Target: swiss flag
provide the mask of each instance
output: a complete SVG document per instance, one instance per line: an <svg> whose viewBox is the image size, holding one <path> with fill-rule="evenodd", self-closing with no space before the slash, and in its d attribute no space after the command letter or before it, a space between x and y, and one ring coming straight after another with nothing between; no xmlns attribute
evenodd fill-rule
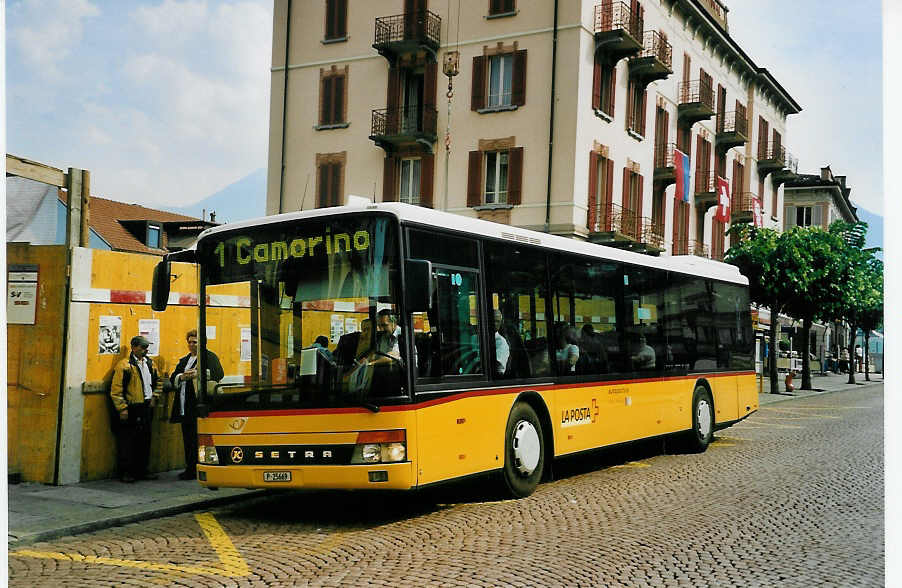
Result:
<svg viewBox="0 0 902 588"><path fill-rule="evenodd" d="M755 197L752 198L753 216L753 223L755 227L763 227L764 225L762 209L761 202L759 198Z"/></svg>
<svg viewBox="0 0 902 588"><path fill-rule="evenodd" d="M730 219L730 204L729 185L726 179L718 176L716 182L718 202L714 218L724 223L728 223Z"/></svg>
<svg viewBox="0 0 902 588"><path fill-rule="evenodd" d="M684 153L678 149L674 149L674 155L675 181L676 185L675 194L675 199L689 202L690 198L690 166L689 157Z"/></svg>

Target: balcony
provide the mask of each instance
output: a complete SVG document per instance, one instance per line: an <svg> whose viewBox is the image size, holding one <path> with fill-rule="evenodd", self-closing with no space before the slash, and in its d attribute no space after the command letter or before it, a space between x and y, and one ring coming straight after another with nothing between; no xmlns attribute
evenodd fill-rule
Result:
<svg viewBox="0 0 902 588"><path fill-rule="evenodd" d="M638 13L631 12L629 4L622 1L604 1L595 6L594 17L594 27L595 51L601 55L608 63L615 64L622 58L636 55L643 49L642 36L644 22Z"/></svg>
<svg viewBox="0 0 902 588"><path fill-rule="evenodd" d="M734 194L731 200L731 218L732 222L752 222L754 217L755 206L757 202L760 211L760 202L756 194L751 192L745 192L738 194Z"/></svg>
<svg viewBox="0 0 902 588"><path fill-rule="evenodd" d="M711 81L705 79L703 79L680 83L679 90L678 119L683 126L690 126L696 122L710 118L715 114L714 99L714 92Z"/></svg>
<svg viewBox="0 0 902 588"><path fill-rule="evenodd" d="M672 255L676 256L681 255L691 255L704 258L711 258L709 246L700 241L692 240L676 240L673 244Z"/></svg>
<svg viewBox="0 0 902 588"><path fill-rule="evenodd" d="M781 168L773 172L772 178L775 188L785 182L794 180L798 178L798 159L787 151L784 151L784 166Z"/></svg>
<svg viewBox="0 0 902 588"><path fill-rule="evenodd" d="M716 174L707 170L697 170L695 174L695 203L698 210L706 211L712 206L717 205L716 182Z"/></svg>
<svg viewBox="0 0 902 588"><path fill-rule="evenodd" d="M375 22L375 34L373 46L379 54L385 57L392 63L400 56L424 49L431 53L434 59L440 46L441 32L441 17L427 10L377 18Z"/></svg>
<svg viewBox="0 0 902 588"><path fill-rule="evenodd" d="M415 106L390 109L372 110L371 133L369 137L376 145L388 151L394 151L398 146L420 143L430 148L437 138L437 108L430 106Z"/></svg>
<svg viewBox="0 0 902 588"><path fill-rule="evenodd" d="M731 148L743 145L747 142L748 136L748 124L746 112L739 112L733 111L731 112L721 113L717 115L716 124L715 144L717 149L725 151Z"/></svg>
<svg viewBox="0 0 902 588"><path fill-rule="evenodd" d="M757 169L760 176L764 177L770 173L783 169L785 165L785 159L786 155L785 148L779 143L773 141L768 143L760 143L758 149L758 156Z"/></svg>
<svg viewBox="0 0 902 588"><path fill-rule="evenodd" d="M655 145L654 160L653 182L660 185L667 186L675 182L675 175L674 152L676 147L675 143L668 143L664 144L659 144Z"/></svg>
<svg viewBox="0 0 902 588"><path fill-rule="evenodd" d="M589 241L618 248L655 255L663 251L664 233L662 225L654 225L650 218L640 216L635 212L612 203L607 210L602 212L602 218L597 231L589 234Z"/></svg>
<svg viewBox="0 0 902 588"><path fill-rule="evenodd" d="M639 54L629 59L629 75L638 81L643 89L653 81L664 79L673 73L672 66L672 48L668 41L657 31L645 31L643 38L643 46Z"/></svg>

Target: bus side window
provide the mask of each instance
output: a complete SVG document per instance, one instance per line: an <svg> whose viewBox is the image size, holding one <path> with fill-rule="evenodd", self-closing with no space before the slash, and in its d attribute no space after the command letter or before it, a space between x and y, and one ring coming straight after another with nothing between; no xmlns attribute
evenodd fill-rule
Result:
<svg viewBox="0 0 902 588"><path fill-rule="evenodd" d="M486 259L485 272L490 315L499 323L489 340L497 342L491 348L491 361L495 378L502 379L514 379L548 375L552 372L549 358L547 313L552 309L546 307L547 294L545 290L546 272L546 258L544 253L504 243L486 243L485 248ZM509 355L502 370L499 366L498 355L505 352L505 343ZM504 342L498 341L496 333L504 338Z"/></svg>
<svg viewBox="0 0 902 588"><path fill-rule="evenodd" d="M667 363L668 351L668 343L664 326L664 292L667 285L666 274L645 268L625 266L623 275L625 312L624 338L628 367L632 371L662 371Z"/></svg>

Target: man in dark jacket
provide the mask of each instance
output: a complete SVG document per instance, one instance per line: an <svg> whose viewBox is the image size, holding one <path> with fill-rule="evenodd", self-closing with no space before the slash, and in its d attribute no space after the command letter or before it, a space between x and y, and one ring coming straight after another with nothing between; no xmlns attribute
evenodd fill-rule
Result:
<svg viewBox="0 0 902 588"><path fill-rule="evenodd" d="M111 385L110 395L119 421L116 431L118 449L119 473L123 482L130 483L138 479L155 479L157 476L147 471L151 441L151 429L152 407L160 392L160 382L151 359L146 356L150 341L141 336L136 336L131 339L131 352L127 358L121 360L114 369Z"/></svg>
<svg viewBox="0 0 902 588"><path fill-rule="evenodd" d="M198 338L196 329L192 329L185 335L190 353L180 359L170 378L175 392L170 422L181 422L186 470L178 475L180 480L196 479L197 449L197 418L196 409L197 399L195 387L199 379L197 360L197 348ZM208 381L218 381L223 378L224 372L219 359L212 351L206 350L205 357L205 369L209 371Z"/></svg>

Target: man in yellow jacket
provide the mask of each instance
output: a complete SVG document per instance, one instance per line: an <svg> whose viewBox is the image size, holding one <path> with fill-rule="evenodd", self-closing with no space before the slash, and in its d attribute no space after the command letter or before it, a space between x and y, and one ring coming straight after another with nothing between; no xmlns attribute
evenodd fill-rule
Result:
<svg viewBox="0 0 902 588"><path fill-rule="evenodd" d="M147 471L151 441L151 429L152 407L159 395L161 382L147 352L150 342L142 336L136 336L131 339L131 354L117 364L114 370L110 393L114 407L119 419L117 433L119 471L122 482L130 483L138 479L157 479L156 475Z"/></svg>

